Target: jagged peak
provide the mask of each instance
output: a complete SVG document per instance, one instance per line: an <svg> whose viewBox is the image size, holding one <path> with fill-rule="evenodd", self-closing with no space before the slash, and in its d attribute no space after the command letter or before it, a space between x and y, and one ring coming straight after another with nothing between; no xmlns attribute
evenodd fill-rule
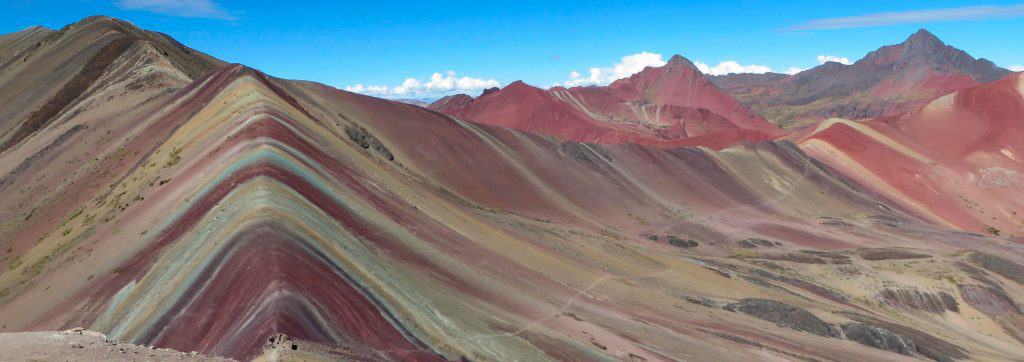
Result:
<svg viewBox="0 0 1024 362"><path fill-rule="evenodd" d="M685 69L697 69L695 65L688 59L678 54L674 54L669 60L664 67L668 69L673 69L681 67Z"/></svg>
<svg viewBox="0 0 1024 362"><path fill-rule="evenodd" d="M942 45L946 45L939 38L932 33L925 29L921 28L905 40L904 44L916 43L919 44Z"/></svg>
<svg viewBox="0 0 1024 362"><path fill-rule="evenodd" d="M479 97L482 97L496 92L500 90L499 89L498 87L492 87L483 90Z"/></svg>
<svg viewBox="0 0 1024 362"><path fill-rule="evenodd" d="M948 46L936 36L924 29L920 29L899 45L905 50L903 51L913 54L932 56L936 55L935 53L947 48Z"/></svg>

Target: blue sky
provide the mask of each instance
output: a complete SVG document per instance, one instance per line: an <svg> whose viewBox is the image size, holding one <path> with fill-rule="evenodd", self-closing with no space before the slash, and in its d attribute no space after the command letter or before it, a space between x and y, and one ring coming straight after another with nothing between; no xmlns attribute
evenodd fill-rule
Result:
<svg viewBox="0 0 1024 362"><path fill-rule="evenodd" d="M293 2L207 0L0 0L0 34L16 31L35 24L56 29L89 15L104 14L130 21L144 28L167 33L189 46L230 62L242 63L280 77L309 80L389 97L427 98L462 90L473 94L483 87L507 84L518 79L543 88L555 84L602 84L678 54L707 66L707 72L774 70L780 72L817 66L821 55L854 61L882 45L898 43L919 28L927 28L949 44L1007 68L1024 64L1024 1L993 1L974 3L959 1L789 1L783 5L773 1L743 3L714 1L444 1L353 1Z"/></svg>

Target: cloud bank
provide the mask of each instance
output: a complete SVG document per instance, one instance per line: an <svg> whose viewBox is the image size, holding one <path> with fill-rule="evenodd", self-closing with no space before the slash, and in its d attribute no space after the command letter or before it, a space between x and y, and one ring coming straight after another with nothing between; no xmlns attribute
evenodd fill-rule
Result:
<svg viewBox="0 0 1024 362"><path fill-rule="evenodd" d="M828 62L835 62L847 65L853 64L848 58L844 57L840 57L829 55L818 55L817 58L819 65L824 64Z"/></svg>
<svg viewBox="0 0 1024 362"><path fill-rule="evenodd" d="M666 63L661 54L644 52L623 56L619 62L607 67L593 67L589 68L588 75L584 77L578 72L574 70L569 75L569 79L563 85L567 87L595 85L606 85L616 80L628 77L640 71L649 66L654 67L659 67L665 65Z"/></svg>
<svg viewBox="0 0 1024 362"><path fill-rule="evenodd" d="M114 4L121 9L143 11L179 17L194 18L202 18L226 20L237 20L237 18L230 14L217 4L210 0L119 0Z"/></svg>
<svg viewBox="0 0 1024 362"><path fill-rule="evenodd" d="M882 26L902 24L916 24L932 22L982 20L1000 18L1012 18L1024 16L1024 5L1010 5L1006 6L976 6L940 9L876 13L857 16L820 19L813 20L787 28L789 30L816 30L839 29Z"/></svg>
<svg viewBox="0 0 1024 362"><path fill-rule="evenodd" d="M790 75L793 75L801 72L807 70L806 68L795 67L791 67L786 70L783 73Z"/></svg>
<svg viewBox="0 0 1024 362"><path fill-rule="evenodd" d="M698 61L693 64L703 73L709 75L720 75L740 73L753 73L760 74L772 72L771 68L767 66L751 64L749 65L742 65L735 61L729 60L718 63L718 65L712 67L704 63Z"/></svg>
<svg viewBox="0 0 1024 362"><path fill-rule="evenodd" d="M607 85L616 80L628 77L643 70L647 67L660 67L667 63L663 56L657 53L643 52L624 56L619 61L609 66L601 67L590 67L586 75L574 70L570 73L567 81L553 85L569 87L597 85L601 86ZM710 75L720 75L736 73L763 73L772 72L771 67L753 64L745 65L733 60L726 60L713 66L697 61L692 63L703 73ZM790 68L791 71L799 68Z"/></svg>
<svg viewBox="0 0 1024 362"><path fill-rule="evenodd" d="M472 78L467 76L457 77L455 71L449 71L444 74L434 72L428 80L422 80L415 78L406 78L401 85L390 87L379 85L369 85L357 84L343 87L347 91L388 98L435 97L458 93L475 93L488 88L501 86L499 82L493 79Z"/></svg>

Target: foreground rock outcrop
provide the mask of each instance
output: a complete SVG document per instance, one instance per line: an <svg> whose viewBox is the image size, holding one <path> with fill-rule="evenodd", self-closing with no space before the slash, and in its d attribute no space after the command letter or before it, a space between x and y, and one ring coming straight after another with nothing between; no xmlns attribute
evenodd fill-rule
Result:
<svg viewBox="0 0 1024 362"><path fill-rule="evenodd" d="M0 333L0 346L4 347L0 357L0 361L133 361L232 361L231 359L212 357L194 352L184 352L161 348L131 344L109 339L103 333L77 328L61 332L40 332Z"/></svg>

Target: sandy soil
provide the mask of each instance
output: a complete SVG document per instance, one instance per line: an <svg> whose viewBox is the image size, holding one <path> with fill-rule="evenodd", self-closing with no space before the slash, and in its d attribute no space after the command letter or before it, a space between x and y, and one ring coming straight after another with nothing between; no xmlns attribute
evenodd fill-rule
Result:
<svg viewBox="0 0 1024 362"><path fill-rule="evenodd" d="M167 349L128 344L108 339L104 334L88 330L74 329L60 332L52 331L42 332L0 333L0 348L3 352L0 356L0 361L115 361L233 361L229 359L205 356L197 353L189 353Z"/></svg>

